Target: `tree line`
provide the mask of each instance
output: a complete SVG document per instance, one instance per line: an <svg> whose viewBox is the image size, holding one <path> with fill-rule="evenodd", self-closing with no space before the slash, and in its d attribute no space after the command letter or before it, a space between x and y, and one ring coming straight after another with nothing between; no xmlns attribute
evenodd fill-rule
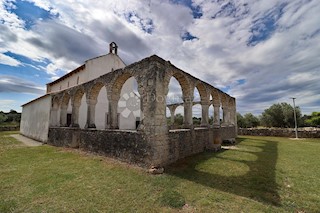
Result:
<svg viewBox="0 0 320 213"><path fill-rule="evenodd" d="M249 128L261 126L268 127L292 128L295 126L294 115L294 109L290 104L286 103L277 103L264 110L263 114L256 116L251 113L247 113L243 115L237 112L237 121L238 127L245 128ZM314 112L310 115L304 115L302 116L300 108L297 105L296 110L297 121L298 127L320 127L320 112Z"/></svg>
<svg viewBox="0 0 320 213"><path fill-rule="evenodd" d="M11 110L7 113L6 113L2 111L0 111L0 125L4 126L11 125L19 125L20 123L21 117L21 113L19 113L14 110Z"/></svg>

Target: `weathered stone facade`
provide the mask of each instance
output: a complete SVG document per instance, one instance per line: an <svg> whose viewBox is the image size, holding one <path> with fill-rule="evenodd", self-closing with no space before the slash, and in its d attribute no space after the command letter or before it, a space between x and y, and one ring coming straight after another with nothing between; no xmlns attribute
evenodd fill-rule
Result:
<svg viewBox="0 0 320 213"><path fill-rule="evenodd" d="M235 138L236 134L236 107L235 98L177 68L170 63L154 55L121 69L103 75L98 78L80 85L55 93L51 94L52 102L49 136L48 143L53 145L77 147L96 152L102 153L146 166L164 166L180 158L203 151L205 149L218 150L223 139ZM134 77L138 84L138 91L140 95L142 114L140 124L136 132L126 132L118 130L117 108L122 86L130 77ZM182 89L184 112L184 126L187 130L178 132L169 132L166 115L166 99L168 92L168 87L171 77L176 77ZM97 102L97 96L101 88L106 88L109 107L110 125L106 131L95 131L95 125L95 106ZM193 92L196 87L200 94L202 110L201 129L194 129L192 120ZM87 101L87 122L85 130L81 130L78 123L80 102L84 95ZM66 128L67 116L66 109L70 99L72 107L71 126ZM214 123L211 127L208 121L209 115L208 110L211 103L214 107ZM223 119L220 125L220 106L223 111ZM58 118L57 110L61 110Z"/></svg>
<svg viewBox="0 0 320 213"><path fill-rule="evenodd" d="M239 128L238 132L240 136L241 135L261 136L269 136L282 137L286 137L295 138L295 130L291 128L280 128L282 129L266 128L263 129L259 128ZM304 129L298 129L298 137L301 138L320 138L320 130L319 128L317 129L308 129L310 130Z"/></svg>

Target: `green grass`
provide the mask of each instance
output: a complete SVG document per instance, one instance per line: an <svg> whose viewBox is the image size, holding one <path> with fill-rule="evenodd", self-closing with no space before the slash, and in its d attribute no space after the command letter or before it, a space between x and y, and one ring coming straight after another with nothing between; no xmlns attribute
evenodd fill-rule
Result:
<svg viewBox="0 0 320 213"><path fill-rule="evenodd" d="M235 148L215 153L207 152L182 160L167 168L165 174L155 176L147 174L144 170L106 158L85 153L70 149L66 149L48 146L32 147L26 147L9 136L11 133L0 132L0 212L170 212L315 212L320 212L320 166L319 162L320 144L320 139L291 140L286 138L264 137L239 137Z"/></svg>

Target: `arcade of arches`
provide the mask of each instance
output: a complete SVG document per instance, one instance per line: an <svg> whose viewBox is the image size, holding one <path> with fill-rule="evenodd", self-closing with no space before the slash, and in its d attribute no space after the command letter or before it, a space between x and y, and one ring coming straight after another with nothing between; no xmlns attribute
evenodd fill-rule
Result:
<svg viewBox="0 0 320 213"><path fill-rule="evenodd" d="M51 94L52 102L48 143L59 146L69 146L97 152L146 167L155 166L163 166L187 156L201 152L207 149L216 151L220 148L222 140L236 138L236 103L235 98L177 68L169 62L154 55L121 69L113 71L93 80L59 92ZM140 100L140 122L137 130L119 130L118 105L123 84L132 77L137 81ZM108 104L108 125L105 130L97 130L95 124L97 97L101 89L106 89ZM166 105L169 82L172 77L176 78L181 87L183 103ZM173 130L167 125L166 106L170 109L171 120L173 124L175 111L178 106L183 106L184 116L184 130ZM201 127L194 128L192 117L192 107L196 104L201 104ZM79 109L84 96L86 100L87 108L85 128L79 128ZM71 118L71 125L67 127L67 109L70 102L72 110ZM209 108L212 104L214 109L213 124L209 125ZM194 101L194 88L199 90L200 101ZM222 110L222 118L220 118L220 110Z"/></svg>

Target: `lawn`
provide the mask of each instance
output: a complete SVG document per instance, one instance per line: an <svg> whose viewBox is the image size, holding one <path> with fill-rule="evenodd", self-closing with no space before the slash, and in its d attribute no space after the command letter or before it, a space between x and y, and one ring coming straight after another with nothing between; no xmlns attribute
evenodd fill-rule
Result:
<svg viewBox="0 0 320 213"><path fill-rule="evenodd" d="M139 168L107 158L84 153L77 150L59 148L45 145L38 147L27 147L9 136L10 132L0 132L0 212L171 212L320 212L320 165L319 161L320 145L320 139L312 139L296 140L272 137L256 137L242 136L237 139L238 145L229 147L218 153L206 152L183 160L167 168L163 175L151 175Z"/></svg>

